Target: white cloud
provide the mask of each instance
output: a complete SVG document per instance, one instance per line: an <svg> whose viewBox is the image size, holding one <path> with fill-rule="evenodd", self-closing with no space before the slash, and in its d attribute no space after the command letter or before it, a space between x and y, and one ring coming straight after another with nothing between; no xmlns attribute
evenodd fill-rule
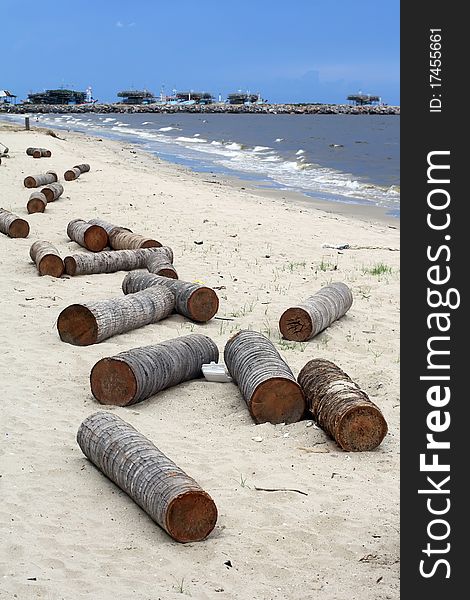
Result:
<svg viewBox="0 0 470 600"><path fill-rule="evenodd" d="M123 23L121 21L117 21L116 23L116 27L120 28L124 27Z"/></svg>

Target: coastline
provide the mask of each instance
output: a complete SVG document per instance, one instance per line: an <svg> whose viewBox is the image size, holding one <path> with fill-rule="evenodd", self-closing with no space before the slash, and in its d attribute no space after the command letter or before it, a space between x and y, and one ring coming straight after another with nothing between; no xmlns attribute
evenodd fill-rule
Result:
<svg viewBox="0 0 470 600"><path fill-rule="evenodd" d="M0 122L0 140L9 146L11 155L0 164L1 206L30 221L31 233L28 239L12 240L1 234L0 284L5 322L0 341L6 352L0 373L4 386L4 418L1 426L5 449L2 482L4 504L1 517L4 530L2 588L23 598L78 596L110 600L119 596L181 598L178 585L195 598L310 600L316 593L326 600L380 600L396 596L399 588L399 251L399 221L380 218L377 212L351 216L363 206L322 203L278 190L262 189L236 178L194 172L146 153L131 144L57 130L58 139L34 128L29 131ZM91 367L100 358L195 331L212 337L222 352L227 339L239 329L251 328L268 335L296 375L307 361L318 356L338 363L369 395L385 414L390 430L380 448L370 453L344 453L320 430L304 421L291 425L254 425L234 384L209 384L201 380L185 383L129 408L102 408L90 394L88 379ZM81 250L66 238L66 223L77 216L86 219L99 217L156 237L173 248L180 279L201 281L219 291L221 319L198 326L177 316L82 349L59 341L54 324L61 309L74 302L119 296L123 273L55 279L38 275L27 254L35 239L49 239L64 255ZM182 546L171 541L144 513L84 458L74 440L81 419L98 410L111 410L143 432L211 494L220 510L216 528L206 541ZM305 345L280 340L276 324L284 307L297 303L329 282L342 280L352 288L355 303L347 315ZM65 194L42 214L26 215L25 205L30 192L21 185L25 175L57 168L59 175L78 162L89 162L92 171L65 185ZM52 149L52 158L35 160L24 154L31 144ZM308 496L287 492L263 493L254 487L294 488L304 490ZM338 251L322 245L346 242L358 248ZM379 275L372 273L378 263L390 269Z"/></svg>

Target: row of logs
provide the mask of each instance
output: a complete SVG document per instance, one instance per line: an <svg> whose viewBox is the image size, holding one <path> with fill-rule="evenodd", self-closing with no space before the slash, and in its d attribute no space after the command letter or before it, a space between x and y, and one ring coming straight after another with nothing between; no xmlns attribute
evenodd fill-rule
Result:
<svg viewBox="0 0 470 600"><path fill-rule="evenodd" d="M23 182L26 188L34 188L53 183L58 182L58 174L54 171L48 171L45 173L26 177ZM76 179L82 174L90 171L90 164L82 164L74 166L72 169L66 171L63 178L67 181L71 181ZM50 152L44 149L28 148L27 151L45 152ZM41 155L46 156L46 153Z"/></svg>
<svg viewBox="0 0 470 600"><path fill-rule="evenodd" d="M34 158L38 158L45 157L50 158L52 155L51 151L44 148L30 147L26 149L26 154L33 157Z"/></svg>

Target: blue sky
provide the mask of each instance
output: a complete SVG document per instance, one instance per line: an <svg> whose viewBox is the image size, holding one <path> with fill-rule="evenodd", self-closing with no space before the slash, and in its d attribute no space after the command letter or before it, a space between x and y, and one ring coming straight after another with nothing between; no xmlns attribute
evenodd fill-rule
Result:
<svg viewBox="0 0 470 600"><path fill-rule="evenodd" d="M207 90L217 96L241 89L259 92L271 102L344 102L347 94L359 91L380 95L387 104L399 104L399 1L359 0L281 0L135 0L106 2L83 0L75 3L49 0L5 0L0 9L0 42L2 49L0 65L0 89L9 89L23 99L28 92L60 87L84 89L91 84L94 97L101 101L116 101L116 91L127 88L148 89L159 95L162 84L168 93L173 89Z"/></svg>

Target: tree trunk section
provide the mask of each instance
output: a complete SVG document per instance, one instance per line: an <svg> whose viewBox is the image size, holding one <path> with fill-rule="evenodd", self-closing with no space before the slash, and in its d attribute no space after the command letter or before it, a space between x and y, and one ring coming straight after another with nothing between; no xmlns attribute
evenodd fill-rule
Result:
<svg viewBox="0 0 470 600"><path fill-rule="evenodd" d="M217 520L217 508L211 497L190 477L163 453L146 437L116 415L105 412L98 412L87 417L81 424L77 434L77 441L83 453L97 468L127 494L163 529L175 540L182 543L200 541L206 538L214 528Z"/></svg>
<svg viewBox="0 0 470 600"><path fill-rule="evenodd" d="M312 338L343 316L351 307L353 300L351 291L347 285L337 281L321 289L312 296L308 298L300 305L288 308L282 315L279 322L279 328L284 338L295 341L306 341Z"/></svg>
<svg viewBox="0 0 470 600"><path fill-rule="evenodd" d="M90 171L90 165L88 164L78 164L80 165L76 165L72 168L77 169L79 169L80 173L85 173Z"/></svg>
<svg viewBox="0 0 470 600"><path fill-rule="evenodd" d="M27 203L27 210L29 214L36 213L43 213L45 210L48 202L46 197L41 191L36 191L31 194Z"/></svg>
<svg viewBox="0 0 470 600"><path fill-rule="evenodd" d="M162 245L159 241L149 238L147 238L141 235L129 232L121 228L114 228L109 234L110 245L114 250L147 248L152 247L161 247Z"/></svg>
<svg viewBox="0 0 470 600"><path fill-rule="evenodd" d="M97 225L91 225L81 219L75 219L70 221L67 227L67 234L69 238L85 248L93 252L99 252L105 248L108 244L108 235L104 229Z"/></svg>
<svg viewBox="0 0 470 600"><path fill-rule="evenodd" d="M47 157L51 157L52 154L51 151L44 148L40 148L30 147L26 149L26 154L35 158Z"/></svg>
<svg viewBox="0 0 470 600"><path fill-rule="evenodd" d="M149 272L160 276L169 278L174 279L178 279L178 275L175 269L170 260L165 256L156 254L149 257L146 265Z"/></svg>
<svg viewBox="0 0 470 600"><path fill-rule="evenodd" d="M53 277L60 278L64 272L64 264L57 249L48 241L37 241L30 247L30 257L35 264L40 275L49 275Z"/></svg>
<svg viewBox="0 0 470 600"><path fill-rule="evenodd" d="M48 203L56 200L62 195L64 190L63 186L59 183L52 183L43 187L39 191L43 193L46 198Z"/></svg>
<svg viewBox="0 0 470 600"><path fill-rule="evenodd" d="M252 417L256 423L293 423L299 421L303 416L306 406L304 395L293 374L270 340L260 333L244 329L228 340L224 352L224 359L228 369L234 381L238 386Z"/></svg>
<svg viewBox="0 0 470 600"><path fill-rule="evenodd" d="M127 274L123 282L122 287L124 294L127 294L150 288L153 286L163 286L172 291L175 296L176 302L176 312L196 322L207 322L217 313L219 306L219 300L215 291L210 288L200 285L160 276L144 271L136 271Z"/></svg>
<svg viewBox="0 0 470 600"><path fill-rule="evenodd" d="M101 404L110 405L126 406L134 404L146 399L160 391L189 380L197 378L202 376L202 365L218 361L219 353L216 344L209 337L198 334L194 334L173 339L154 345L132 349L112 357L104 358L95 364L90 375L91 390L93 395Z"/></svg>
<svg viewBox="0 0 470 600"><path fill-rule="evenodd" d="M133 232L129 229L124 227L117 226L101 219L90 219L88 222L89 224L98 225L102 227L108 234L108 236L115 229L119 229L127 231L131 233Z"/></svg>
<svg viewBox="0 0 470 600"><path fill-rule="evenodd" d="M146 268L148 257L154 253L165 253L166 256L173 251L167 247L158 247L145 249L131 250L103 251L96 254L76 254L65 257L65 265L66 273L71 276L86 274L91 274L112 273L120 271L127 271Z"/></svg>
<svg viewBox="0 0 470 600"><path fill-rule="evenodd" d="M27 188L33 188L42 186L57 182L58 178L56 173L52 171L49 171L44 174L37 175L33 176L27 176L24 180L24 186Z"/></svg>
<svg viewBox="0 0 470 600"><path fill-rule="evenodd" d="M30 228L28 222L7 210L0 208L0 232L12 238L24 238L28 237Z"/></svg>
<svg viewBox="0 0 470 600"><path fill-rule="evenodd" d="M81 170L77 167L75 167L64 172L64 179L67 181L72 181L76 179L81 175Z"/></svg>
<svg viewBox="0 0 470 600"><path fill-rule="evenodd" d="M388 430L387 424L380 410L348 375L332 362L322 359L315 359L308 362L302 369L298 377L298 381L305 393L308 409L320 427L326 431L345 451L370 451L377 447L382 441Z"/></svg>
<svg viewBox="0 0 470 600"><path fill-rule="evenodd" d="M174 296L169 290L159 287L157 287L124 297L81 304L73 304L64 309L58 317L57 326L61 340L68 343L81 346L95 344L115 335L127 332L158 321L170 315L174 309Z"/></svg>

